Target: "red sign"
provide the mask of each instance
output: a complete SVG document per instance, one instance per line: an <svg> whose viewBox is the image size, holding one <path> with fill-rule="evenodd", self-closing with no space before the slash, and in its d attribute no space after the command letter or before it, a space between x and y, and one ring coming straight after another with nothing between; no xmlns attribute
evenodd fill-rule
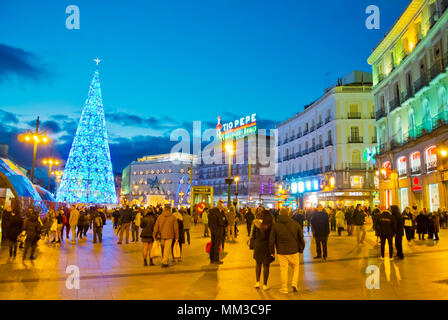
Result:
<svg viewBox="0 0 448 320"><path fill-rule="evenodd" d="M421 178L419 177L412 177L412 190L415 191L422 191L422 189Z"/></svg>
<svg viewBox="0 0 448 320"><path fill-rule="evenodd" d="M197 204L195 208L198 213L201 214L202 214L204 210L207 206L206 203L202 202L201 202Z"/></svg>

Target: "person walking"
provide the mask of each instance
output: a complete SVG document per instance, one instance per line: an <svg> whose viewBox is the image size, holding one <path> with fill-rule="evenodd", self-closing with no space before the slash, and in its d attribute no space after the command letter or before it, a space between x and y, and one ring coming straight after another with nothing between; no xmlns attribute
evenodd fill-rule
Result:
<svg viewBox="0 0 448 320"><path fill-rule="evenodd" d="M430 224L432 224L433 228L433 232L434 240L438 241L439 239L440 225L440 215L439 211L435 211L431 214L430 221L431 219Z"/></svg>
<svg viewBox="0 0 448 320"><path fill-rule="evenodd" d="M406 238L409 244L412 242L412 234L414 223L414 219L409 207L406 207L403 213L403 218L404 228L406 236Z"/></svg>
<svg viewBox="0 0 448 320"><path fill-rule="evenodd" d="M151 251L154 239L154 227L156 219L154 212L151 208L145 211L145 212L141 222L140 226L142 230L140 235L143 245L143 254L144 266L148 266L148 261L146 260L150 257L149 263L150 267L154 265L153 260L150 256L151 256Z"/></svg>
<svg viewBox="0 0 448 320"><path fill-rule="evenodd" d="M168 261L171 255L171 247L173 240L178 241L179 239L179 225L176 218L173 214L170 206L166 205L161 215L158 217L154 226L153 234L153 238L159 240L161 245L163 254L162 261L162 267L169 267Z"/></svg>
<svg viewBox="0 0 448 320"><path fill-rule="evenodd" d="M79 239L83 239L83 235L85 222L85 212L84 208L81 208L78 221L77 230L77 236Z"/></svg>
<svg viewBox="0 0 448 320"><path fill-rule="evenodd" d="M102 243L102 237L104 222L100 212L99 209L98 209L93 212L92 221L93 238L92 242L95 244L98 240L99 243Z"/></svg>
<svg viewBox="0 0 448 320"><path fill-rule="evenodd" d="M204 237L209 237L210 235L209 233L208 218L209 211L207 207L205 207L203 212L202 215L202 219L204 226ZM191 217L190 219L190 224L191 222Z"/></svg>
<svg viewBox="0 0 448 320"><path fill-rule="evenodd" d="M173 261L177 261L180 262L181 260L182 250L182 246L185 242L185 235L183 221L183 217L181 213L175 208L172 209L173 215L176 219L178 224L179 232L179 236L177 241L179 245L180 251L180 256L176 258L174 256L174 246L176 242L174 240L171 245L171 250Z"/></svg>
<svg viewBox="0 0 448 320"><path fill-rule="evenodd" d="M352 236L353 232L353 224L352 220L353 214L353 209L352 207L348 207L345 213L345 218L347 225L347 230L348 236Z"/></svg>
<svg viewBox="0 0 448 320"><path fill-rule="evenodd" d="M330 221L330 230L331 232L336 231L336 210L334 209L330 209L329 219Z"/></svg>
<svg viewBox="0 0 448 320"><path fill-rule="evenodd" d="M138 240L138 232L140 227L141 213L141 209L138 209L134 208L133 213L133 219L131 225L132 242L137 242Z"/></svg>
<svg viewBox="0 0 448 320"><path fill-rule="evenodd" d="M208 219L208 225L210 229L211 239L210 256L210 260L211 264L220 264L224 263L220 260L219 253L219 248L224 239L225 235L225 216L221 210L217 206L209 210Z"/></svg>
<svg viewBox="0 0 448 320"><path fill-rule="evenodd" d="M329 223L329 219L328 215L323 208L323 207L320 203L312 216L312 220L311 220L313 235L315 239L317 254L313 259L318 259L323 258L325 261L327 258L327 245L328 239L330 232Z"/></svg>
<svg viewBox="0 0 448 320"><path fill-rule="evenodd" d="M191 217L188 210L182 208L180 212L182 215L183 223L184 239L186 238L189 246L190 244L190 231L191 221ZM204 220L204 214L205 210L204 210L202 219Z"/></svg>
<svg viewBox="0 0 448 320"><path fill-rule="evenodd" d="M245 216L247 226L248 236L250 236L252 225L253 222L255 218L255 216L251 209L253 208L248 208L248 209Z"/></svg>
<svg viewBox="0 0 448 320"><path fill-rule="evenodd" d="M287 209L281 207L277 221L272 227L269 242L269 248L272 257L275 257L275 252L276 250L280 266L281 280L282 285L281 286L280 292L286 294L288 293L288 267L290 264L293 268L292 288L294 293L298 291L299 271L299 253L302 253L305 246L302 229L298 223L289 218Z"/></svg>
<svg viewBox="0 0 448 320"><path fill-rule="evenodd" d="M229 241L234 242L235 242L235 233L234 235L235 229L235 222L236 216L235 207L231 205L226 212L227 228L227 237Z"/></svg>
<svg viewBox="0 0 448 320"><path fill-rule="evenodd" d="M262 219L258 219L254 220L254 224L252 233L252 237L254 245L254 253L253 257L256 262L256 281L255 288L260 288L260 284L261 272L263 268L263 290L268 290L269 288L268 283L270 264L274 261L274 257L271 256L269 246L269 242L271 231L273 224L273 218L270 212L266 210L263 211Z"/></svg>
<svg viewBox="0 0 448 320"><path fill-rule="evenodd" d="M428 229L428 220L426 216L423 211L420 211L420 212L416 219L417 227L417 232L419 236L419 240L425 240L425 234L427 233Z"/></svg>
<svg viewBox="0 0 448 320"><path fill-rule="evenodd" d="M23 255L23 261L26 259L28 251L30 250L30 260L36 259L35 255L35 251L37 247L37 243L40 238L41 231L42 227L38 219L38 215L35 211L24 221L23 229L26 233L25 247Z"/></svg>
<svg viewBox="0 0 448 320"><path fill-rule="evenodd" d="M341 236L344 229L345 223L345 215L343 211L342 211L340 207L338 207L335 216L336 220L336 224L338 233L338 236Z"/></svg>
<svg viewBox="0 0 448 320"><path fill-rule="evenodd" d="M397 258L400 259L404 259L403 249L402 245L402 241L404 234L404 219L397 205L392 205L391 208L391 213L394 219L396 224L395 235L395 247L397 251Z"/></svg>
<svg viewBox="0 0 448 320"><path fill-rule="evenodd" d="M389 250L389 256L392 261L393 257L393 238L397 230L395 218L389 210L384 210L381 214L378 219L378 233L380 237L381 245L381 259L384 259L385 251L385 244L387 239Z"/></svg>
<svg viewBox="0 0 448 320"><path fill-rule="evenodd" d="M70 209L70 213L69 222L70 228L72 232L72 238L71 242L74 243L76 243L77 235L76 229L78 224L80 214L75 205L73 205ZM68 238L67 236L67 240L68 242Z"/></svg>
<svg viewBox="0 0 448 320"><path fill-rule="evenodd" d="M126 236L126 244L129 244L129 236L130 226L133 219L132 210L128 205L120 214L119 222L120 226L119 235L119 240L117 244L122 244L123 239L123 235L125 232Z"/></svg>
<svg viewBox="0 0 448 320"><path fill-rule="evenodd" d="M15 258L17 254L17 238L22 231L23 223L22 219L18 211L16 213L14 209L10 211L5 208L4 214L3 216L4 220L4 224L2 228L4 234L6 239L9 243L9 256L10 258L14 257Z"/></svg>
<svg viewBox="0 0 448 320"><path fill-rule="evenodd" d="M61 243L62 241L62 232L64 224L63 225L64 219L64 213L62 209L58 209L56 213L57 229L57 243Z"/></svg>
<svg viewBox="0 0 448 320"><path fill-rule="evenodd" d="M353 213L352 220L353 224L355 227L356 231L357 243L359 244L363 244L365 239L366 234L365 225L365 216L364 212L361 207L361 204L358 204L355 209Z"/></svg>

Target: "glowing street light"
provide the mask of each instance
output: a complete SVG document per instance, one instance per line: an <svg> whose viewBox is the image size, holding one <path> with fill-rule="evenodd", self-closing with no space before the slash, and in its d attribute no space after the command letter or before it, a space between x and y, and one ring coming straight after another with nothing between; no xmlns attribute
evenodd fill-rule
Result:
<svg viewBox="0 0 448 320"><path fill-rule="evenodd" d="M35 165L37 149L37 145L40 144L46 144L50 142L50 140L46 134L45 132L39 133L39 118L38 116L36 123L36 125L35 132L28 131L24 133L20 134L19 133L18 140L21 142L34 144L33 156L33 160L31 174L31 182L33 182L34 178Z"/></svg>
<svg viewBox="0 0 448 320"><path fill-rule="evenodd" d="M236 186L235 195L238 196L238 185L239 177L235 177L234 179L236 183Z"/></svg>
<svg viewBox="0 0 448 320"><path fill-rule="evenodd" d="M231 201L231 186L233 182L233 180L231 177L231 169L232 157L234 153L233 145L229 144L227 144L225 148L227 153L229 154L229 174L228 179L225 180L226 184L228 184L228 205L230 205Z"/></svg>
<svg viewBox="0 0 448 320"><path fill-rule="evenodd" d="M58 166L62 163L61 162L59 159L51 158L46 158L42 160L42 164L46 166L49 166L48 179L48 190L50 190L50 179L52 174L52 170L51 172L53 166Z"/></svg>

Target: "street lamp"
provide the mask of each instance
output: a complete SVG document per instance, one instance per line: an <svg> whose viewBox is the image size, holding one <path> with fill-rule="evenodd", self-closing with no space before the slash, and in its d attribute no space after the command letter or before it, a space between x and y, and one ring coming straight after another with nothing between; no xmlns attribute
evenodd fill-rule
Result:
<svg viewBox="0 0 448 320"><path fill-rule="evenodd" d="M179 192L179 195L180 199L179 204L182 204L183 200L183 197L185 193L183 192Z"/></svg>
<svg viewBox="0 0 448 320"><path fill-rule="evenodd" d="M236 183L236 188L235 195L238 196L238 185L239 177L235 177L234 179Z"/></svg>
<svg viewBox="0 0 448 320"><path fill-rule="evenodd" d="M50 142L49 138L46 134L46 132L39 133L39 116L36 121L36 127L34 132L30 131L24 132L26 133L19 134L18 139L21 142L34 144L33 156L33 160L31 174L31 181L33 184L34 177L35 165L37 149L37 145L40 144L46 144Z"/></svg>
<svg viewBox="0 0 448 320"><path fill-rule="evenodd" d="M225 183L228 184L228 200L227 205L230 206L231 200L231 186L234 180L231 177L231 169L232 157L234 153L233 146L229 144L225 147L229 155L229 175L227 179L225 179Z"/></svg>
<svg viewBox="0 0 448 320"><path fill-rule="evenodd" d="M48 166L49 166L48 177L48 188L46 189L50 190L50 180L52 171L51 171L53 166L59 166L61 162L60 161L60 160L53 158L46 158L42 160L42 164Z"/></svg>

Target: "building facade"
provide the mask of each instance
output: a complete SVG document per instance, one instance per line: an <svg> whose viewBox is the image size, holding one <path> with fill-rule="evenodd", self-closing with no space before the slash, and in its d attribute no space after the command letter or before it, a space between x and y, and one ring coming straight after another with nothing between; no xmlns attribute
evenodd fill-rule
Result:
<svg viewBox="0 0 448 320"><path fill-rule="evenodd" d="M448 59L448 0L413 0L405 11L368 59L369 64L372 65L374 86L372 91L375 97L378 140L378 161L380 177L379 192L381 204L387 206L394 204L399 205L402 210L407 206L417 204L420 209L424 207L432 211L448 205L447 201L446 184L448 179L445 175L444 151L448 140L448 77L447 73Z"/></svg>
<svg viewBox="0 0 448 320"><path fill-rule="evenodd" d="M225 182L225 178L229 178L229 163L231 160L231 178L238 177L238 182L231 185L231 200L238 199L239 206L251 206L262 205L270 207L274 207L275 197L275 161L273 137L268 135L255 134L236 139L229 139L219 142L213 147L213 151L207 155L203 155L203 161L201 165L198 169L199 172L198 179L201 185L214 187L214 203L221 199L226 203L228 199L228 186ZM234 154L230 157L226 148L230 144ZM267 161L272 161L270 170Z"/></svg>
<svg viewBox="0 0 448 320"><path fill-rule="evenodd" d="M356 71L338 82L338 85L328 89L324 95L295 116L277 125L279 139L277 146L278 160L276 179L282 186L283 190L288 190L290 196L300 201L299 206L315 206L319 202L332 206L338 203L347 204L362 203L368 205L372 203L374 195L374 167L369 163L363 160L365 150L376 146L376 135L374 100L371 91L372 74Z"/></svg>
<svg viewBox="0 0 448 320"><path fill-rule="evenodd" d="M194 163L192 155L183 153L174 153L172 154L166 154L147 156L140 158L133 162L124 169L122 174L121 193L122 200L126 199L131 202L136 201L141 204L146 205L151 203L151 198L159 199L163 199L175 206L182 205L189 205L191 196L190 175L192 167ZM193 166L192 186L197 184L197 168Z"/></svg>

